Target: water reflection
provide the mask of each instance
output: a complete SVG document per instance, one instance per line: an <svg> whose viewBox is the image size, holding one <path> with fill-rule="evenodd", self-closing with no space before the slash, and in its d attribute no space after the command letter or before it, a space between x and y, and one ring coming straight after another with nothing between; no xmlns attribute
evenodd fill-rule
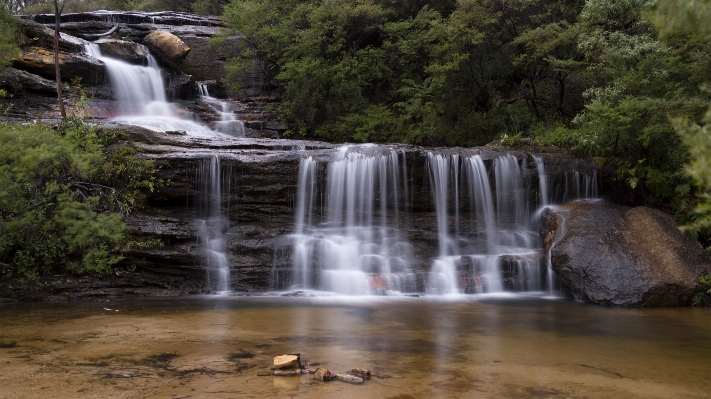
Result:
<svg viewBox="0 0 711 399"><path fill-rule="evenodd" d="M708 376L711 371L711 312L707 309L610 309L563 301L495 296L467 298L456 300L441 297L360 299L349 297L291 298L241 297L180 298L61 304L26 304L0 305L0 366L4 396L42 396L44 387L52 386L52 397L178 396L342 398L519 397L705 397L711 390ZM360 387L341 382L317 383L307 375L300 377L272 377L270 367L274 355L297 352L314 367L326 367L339 373L359 366L373 370L374 378Z"/></svg>

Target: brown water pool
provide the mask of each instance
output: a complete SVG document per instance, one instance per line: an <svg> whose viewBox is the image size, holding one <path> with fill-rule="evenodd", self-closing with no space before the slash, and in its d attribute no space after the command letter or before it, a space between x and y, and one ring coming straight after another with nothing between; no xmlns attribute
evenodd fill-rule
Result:
<svg viewBox="0 0 711 399"><path fill-rule="evenodd" d="M227 296L119 300L102 302L0 304L0 398L391 398L711 398L711 308L617 309L535 297L393 298L304 298ZM309 363L338 373L357 366L372 370L374 378L359 386L339 381L315 382L309 374L298 377L273 377L270 369L274 355L297 352Z"/></svg>

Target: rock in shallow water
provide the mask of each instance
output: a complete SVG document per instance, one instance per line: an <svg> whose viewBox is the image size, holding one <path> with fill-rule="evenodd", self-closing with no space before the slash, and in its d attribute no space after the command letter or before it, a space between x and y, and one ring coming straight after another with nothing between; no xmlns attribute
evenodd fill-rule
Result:
<svg viewBox="0 0 711 399"><path fill-rule="evenodd" d="M558 218L543 218L541 235L549 240L553 233L556 241L551 250L552 267L566 286L583 299L597 304L634 307L669 306L682 306L690 304L696 287L698 276L711 271L711 255L690 235L681 233L674 218L660 211L645 207L630 208L599 201L574 201L551 209L555 214L562 216L560 226L550 222Z"/></svg>

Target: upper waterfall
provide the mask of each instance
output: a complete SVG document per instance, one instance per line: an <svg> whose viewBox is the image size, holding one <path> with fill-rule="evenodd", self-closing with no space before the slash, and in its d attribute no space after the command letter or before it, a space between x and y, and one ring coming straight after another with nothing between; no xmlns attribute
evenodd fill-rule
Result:
<svg viewBox="0 0 711 399"><path fill-rule="evenodd" d="M114 96L118 103L117 107L114 111L113 121L144 127L158 132L177 131L183 131L190 135L206 137L215 137L220 135L207 127L192 120L179 117L179 108L167 101L164 81L157 63L146 49L146 65L142 66L130 64L124 61L102 55L100 48L95 43L68 35L62 34L63 39L82 45L87 55L98 59L104 63L110 80Z"/></svg>

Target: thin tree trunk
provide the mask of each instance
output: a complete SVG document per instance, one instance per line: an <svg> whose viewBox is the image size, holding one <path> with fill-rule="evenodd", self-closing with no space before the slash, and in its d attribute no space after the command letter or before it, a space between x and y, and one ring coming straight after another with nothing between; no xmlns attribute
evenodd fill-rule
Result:
<svg viewBox="0 0 711 399"><path fill-rule="evenodd" d="M62 83L60 74L59 53L60 20L60 18L64 5L64 1L60 10L57 0L54 0L55 14L55 24L54 47L54 56L57 91L60 112L63 120L67 119L66 111L64 106L62 90Z"/></svg>

